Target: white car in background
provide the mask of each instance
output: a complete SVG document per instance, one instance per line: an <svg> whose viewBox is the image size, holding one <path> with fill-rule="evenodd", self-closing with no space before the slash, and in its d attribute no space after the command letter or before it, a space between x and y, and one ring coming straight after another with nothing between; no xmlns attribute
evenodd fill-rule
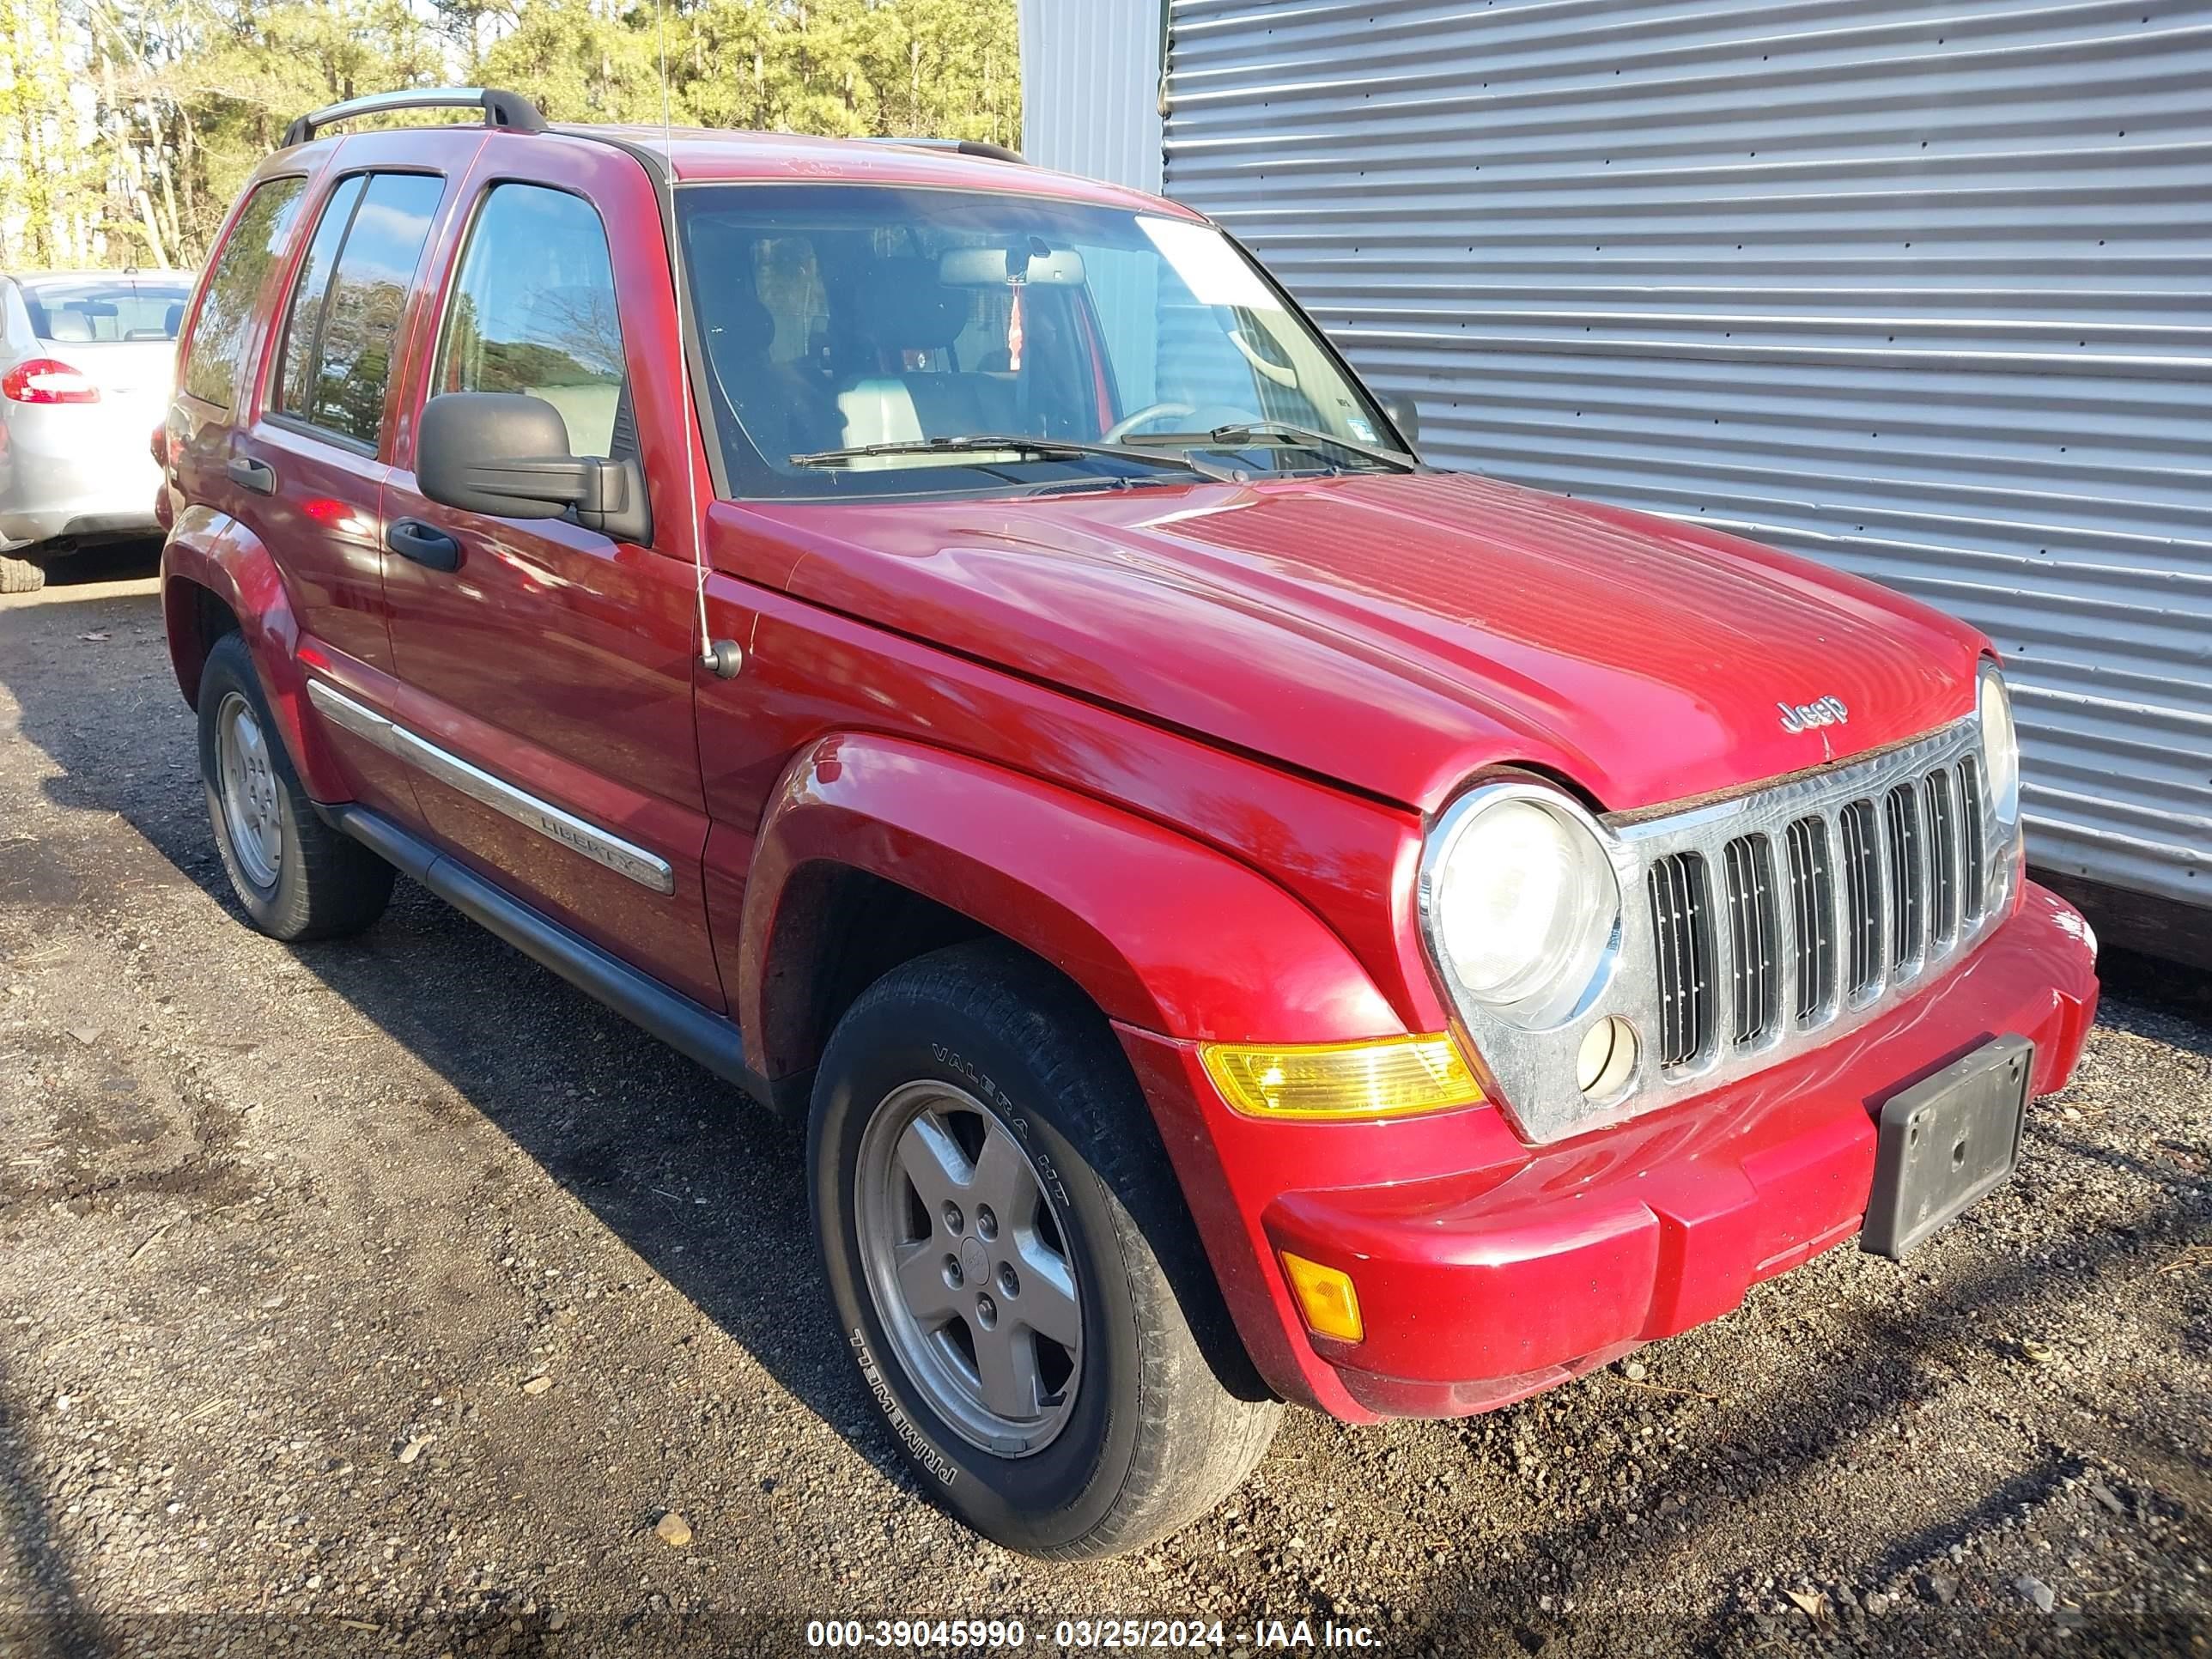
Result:
<svg viewBox="0 0 2212 1659"><path fill-rule="evenodd" d="M150 435L163 416L172 389L176 337L195 278L190 271L43 273L0 276L0 592L29 592L43 585L46 562L92 542L158 533L154 503L161 474L149 452Z"/></svg>

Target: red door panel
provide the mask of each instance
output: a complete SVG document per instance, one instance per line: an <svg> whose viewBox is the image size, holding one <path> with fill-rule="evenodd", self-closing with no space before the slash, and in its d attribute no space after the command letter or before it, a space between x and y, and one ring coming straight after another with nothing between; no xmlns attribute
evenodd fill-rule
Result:
<svg viewBox="0 0 2212 1659"><path fill-rule="evenodd" d="M240 491L234 514L278 553L277 564L301 633L296 652L315 677L374 708L384 708L392 686L392 655L385 611L379 501L386 466L374 459L314 436L263 421L237 439L236 454L258 461L274 479L273 495ZM421 821L410 771L374 744L325 718L320 722L359 801L409 824Z"/></svg>
<svg viewBox="0 0 2212 1659"><path fill-rule="evenodd" d="M696 629L691 570L673 560L554 520L528 526L441 507L419 495L411 471L395 471L386 487L385 518L421 518L456 538L463 549L459 569L439 573L393 556L388 584L402 685L392 718L454 756L668 864L675 890L665 895L425 772L416 788L433 834L511 890L711 1008L723 1006L697 880L707 830L690 698Z"/></svg>
<svg viewBox="0 0 2212 1659"><path fill-rule="evenodd" d="M305 634L332 654L389 674L393 659L385 611L380 496L386 468L374 458L264 419L238 438L234 454L267 470L274 494L238 491L233 512L278 553L289 597Z"/></svg>
<svg viewBox="0 0 2212 1659"><path fill-rule="evenodd" d="M489 192L501 185L560 187L589 205L605 229L608 262L596 268L601 298L610 265L637 448L654 480L682 476L683 410L671 375L675 312L652 185L636 160L605 144L495 135L462 186L464 204L433 256L437 276L417 301L406 359L411 380L381 505L384 522L416 519L457 540L459 568L444 572L389 554L385 579L400 691L392 715L425 740L493 781L425 767L416 787L434 838L510 891L705 1006L724 1008L699 882L708 830L692 703L697 644L694 574L681 491L654 487L655 547L623 544L563 519L515 520L460 512L423 497L414 474L414 419L434 391L516 387L434 382L444 317L489 340L501 325L583 330L574 320L586 305L574 238L520 238L480 302L466 261L472 228L494 223ZM614 402L569 387L544 392L571 423L572 444L586 448L584 423L611 416ZM639 878L639 859L665 866L665 883ZM545 278L515 268L544 260ZM559 354L534 349L527 361L543 364ZM485 363L513 362L478 347ZM610 855L605 836L628 847Z"/></svg>

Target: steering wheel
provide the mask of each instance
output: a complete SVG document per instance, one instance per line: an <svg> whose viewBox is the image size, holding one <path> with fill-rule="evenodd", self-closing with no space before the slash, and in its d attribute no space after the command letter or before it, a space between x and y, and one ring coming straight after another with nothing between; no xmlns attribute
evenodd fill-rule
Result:
<svg viewBox="0 0 2212 1659"><path fill-rule="evenodd" d="M1115 422L1103 434L1100 442L1120 443L1133 431L1155 420L1171 416L1188 416L1195 412L1194 405L1181 402L1164 401L1146 405Z"/></svg>

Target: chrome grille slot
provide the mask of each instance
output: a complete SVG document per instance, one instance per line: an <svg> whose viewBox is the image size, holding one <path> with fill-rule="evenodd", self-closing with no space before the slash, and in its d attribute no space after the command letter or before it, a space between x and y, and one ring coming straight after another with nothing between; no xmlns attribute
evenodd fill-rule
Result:
<svg viewBox="0 0 2212 1659"><path fill-rule="evenodd" d="M1984 908L1987 884L1986 848L1984 815L1984 810L1977 759L1970 756L1959 762L1958 771L1962 850L1962 927L1979 920Z"/></svg>
<svg viewBox="0 0 2212 1659"><path fill-rule="evenodd" d="M1893 788L1885 798L1885 856L1890 929L1889 968L1900 978L1916 970L1921 957L1924 908L1923 848L1917 789L1909 781Z"/></svg>
<svg viewBox="0 0 2212 1659"><path fill-rule="evenodd" d="M1706 1050L1712 1033L1713 939L1705 860L1692 853L1662 857L1651 865L1649 880L1658 985L1659 1061L1663 1067L1678 1067L1701 1057Z"/></svg>
<svg viewBox="0 0 2212 1659"><path fill-rule="evenodd" d="M1952 775L1948 769L1939 769L1926 775L1922 793L1929 871L1929 934L1936 948L1948 945L1956 936L1958 920L1958 836Z"/></svg>
<svg viewBox="0 0 2212 1659"><path fill-rule="evenodd" d="M1776 950L1781 929L1775 908L1771 842L1765 835L1734 838L1725 845L1723 860L1730 945L1731 1037L1738 1048L1754 1046L1774 1030L1779 1015L1779 964Z"/></svg>
<svg viewBox="0 0 2212 1659"><path fill-rule="evenodd" d="M1834 997L1836 893L1830 860L1827 826L1820 817L1805 817L1791 822L1784 834L1796 991L1791 1017L1800 1028L1819 1023L1829 1009Z"/></svg>
<svg viewBox="0 0 2212 1659"><path fill-rule="evenodd" d="M1881 979L1882 903L1873 802L1861 799L1846 805L1839 813L1844 871L1844 910L1849 961L1848 981L1850 994L1856 1001L1873 993Z"/></svg>

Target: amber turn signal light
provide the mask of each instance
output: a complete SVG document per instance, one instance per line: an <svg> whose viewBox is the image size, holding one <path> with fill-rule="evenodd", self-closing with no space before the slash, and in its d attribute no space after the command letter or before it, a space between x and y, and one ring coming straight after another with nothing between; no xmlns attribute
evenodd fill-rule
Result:
<svg viewBox="0 0 2212 1659"><path fill-rule="evenodd" d="M1364 1338L1364 1328L1356 1290L1349 1276L1340 1270L1284 1250L1279 1256L1308 1328L1316 1334L1356 1343Z"/></svg>
<svg viewBox="0 0 2212 1659"><path fill-rule="evenodd" d="M1314 1045L1202 1044L1201 1058L1213 1082L1233 1109L1254 1117L1314 1121L1353 1121L1397 1117L1480 1103L1483 1093L1449 1036L1401 1036L1360 1042Z"/></svg>

